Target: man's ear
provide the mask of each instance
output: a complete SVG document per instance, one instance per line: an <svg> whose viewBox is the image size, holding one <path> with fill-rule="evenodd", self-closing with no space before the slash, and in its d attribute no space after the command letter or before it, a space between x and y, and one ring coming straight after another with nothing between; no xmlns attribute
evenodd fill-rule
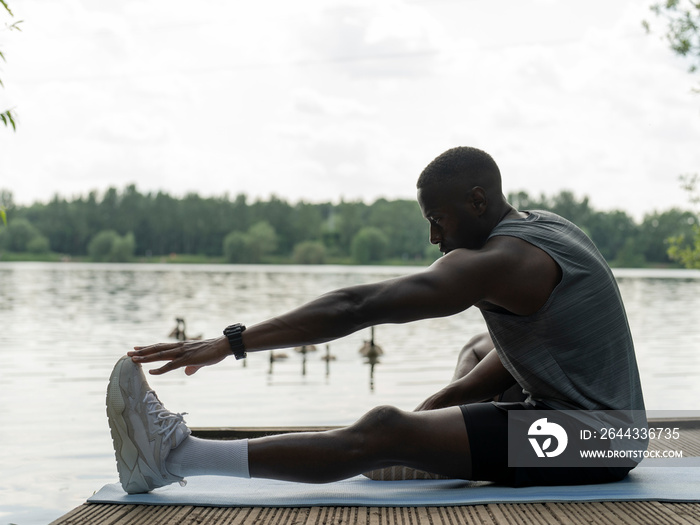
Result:
<svg viewBox="0 0 700 525"><path fill-rule="evenodd" d="M471 205L479 217L485 214L487 209L488 201L485 189L479 186L476 186L471 189Z"/></svg>

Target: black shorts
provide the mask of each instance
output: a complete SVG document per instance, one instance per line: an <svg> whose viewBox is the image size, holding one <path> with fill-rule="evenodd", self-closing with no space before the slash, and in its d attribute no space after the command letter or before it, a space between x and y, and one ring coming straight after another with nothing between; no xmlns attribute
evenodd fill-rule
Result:
<svg viewBox="0 0 700 525"><path fill-rule="evenodd" d="M472 465L472 480L492 481L515 487L543 485L577 485L604 483L622 480L633 467L579 467L575 468L555 467L508 467L508 410L540 410L549 408L540 405L536 406L523 402L502 403L497 402L465 404L460 406L465 422L471 451Z"/></svg>

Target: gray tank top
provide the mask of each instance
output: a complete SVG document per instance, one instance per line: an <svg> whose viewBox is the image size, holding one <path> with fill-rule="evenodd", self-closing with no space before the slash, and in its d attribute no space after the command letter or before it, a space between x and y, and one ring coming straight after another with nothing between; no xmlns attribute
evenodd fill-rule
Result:
<svg viewBox="0 0 700 525"><path fill-rule="evenodd" d="M574 224L554 213L533 210L526 219L502 221L489 236L510 236L519 238L541 249L551 256L561 269L562 278L543 307L535 314L528 316L482 311L500 359L531 399L561 410L644 410L644 403L632 338L620 293L611 270L591 240Z"/></svg>

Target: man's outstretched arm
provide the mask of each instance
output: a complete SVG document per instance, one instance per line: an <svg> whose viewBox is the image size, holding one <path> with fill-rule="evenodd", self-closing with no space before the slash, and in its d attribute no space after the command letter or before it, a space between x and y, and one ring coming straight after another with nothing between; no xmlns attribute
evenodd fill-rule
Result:
<svg viewBox="0 0 700 525"><path fill-rule="evenodd" d="M481 253L464 250L456 250L439 260L426 270L415 274L376 283L349 287L330 292L296 309L249 327L243 334L244 345L249 352L321 343L339 338L372 325L388 323L403 323L420 319L451 315L464 310L484 297L493 268ZM136 348L130 355L140 362L171 361L152 373L159 374L184 366L189 375L201 367L217 363L231 354L227 339L223 336L215 339L159 344Z"/></svg>

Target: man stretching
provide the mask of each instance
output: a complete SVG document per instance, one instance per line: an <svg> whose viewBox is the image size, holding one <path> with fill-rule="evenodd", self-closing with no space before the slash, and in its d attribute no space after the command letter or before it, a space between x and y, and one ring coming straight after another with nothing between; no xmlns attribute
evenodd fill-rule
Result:
<svg viewBox="0 0 700 525"><path fill-rule="evenodd" d="M144 492L194 475L212 474L318 483L334 481L393 465L402 465L439 475L472 480L489 480L516 486L597 483L622 479L632 467L543 468L511 467L507 460L507 418L509 410L599 410L644 411L644 405L633 344L620 294L611 271L591 241L572 223L554 214L541 211L517 211L503 196L499 169L489 154L471 147L458 147L441 154L424 169L417 182L417 201L430 226L430 241L445 255L424 271L380 282L337 289L291 311L247 328L240 324L230 325L219 338L136 347L114 367L107 396L107 408L121 482L127 493ZM406 322L455 314L473 306L481 310L489 331L473 339L461 352L455 379L411 412L388 406L374 408L349 427L324 432L281 435L225 442L193 438L180 415L166 410L147 384L140 364L166 360L166 364L150 372L157 375L183 367L188 375L233 355L241 359L249 352L324 343L376 324ZM523 402L486 402L517 384L527 399Z"/></svg>

